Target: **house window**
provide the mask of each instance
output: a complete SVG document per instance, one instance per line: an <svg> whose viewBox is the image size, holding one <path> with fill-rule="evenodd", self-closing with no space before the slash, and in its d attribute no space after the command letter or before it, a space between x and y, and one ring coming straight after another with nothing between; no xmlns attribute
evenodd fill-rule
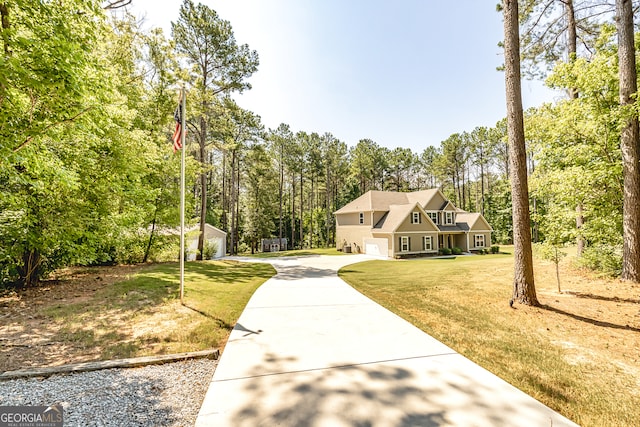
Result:
<svg viewBox="0 0 640 427"><path fill-rule="evenodd" d="M427 251L431 251L433 247L433 240L432 236L425 236L424 239L424 250Z"/></svg>
<svg viewBox="0 0 640 427"><path fill-rule="evenodd" d="M485 245L485 236L481 234L477 235L475 235L474 239L475 247L478 248L483 248Z"/></svg>
<svg viewBox="0 0 640 427"><path fill-rule="evenodd" d="M445 216L445 225L453 225L454 223L454 213L452 212L446 211L448 212L444 212Z"/></svg>
<svg viewBox="0 0 640 427"><path fill-rule="evenodd" d="M428 214L430 218L433 222L434 224L438 224L439 223L438 218L438 213L436 212L428 212Z"/></svg>
<svg viewBox="0 0 640 427"><path fill-rule="evenodd" d="M361 212L359 214L359 224L364 224L364 214L365 213Z"/></svg>
<svg viewBox="0 0 640 427"><path fill-rule="evenodd" d="M412 214L412 218L411 223L414 224L419 224L420 222L420 213L418 212L413 212Z"/></svg>
<svg viewBox="0 0 640 427"><path fill-rule="evenodd" d="M401 252L408 252L410 249L410 238L407 236L402 236L400 239L400 244L401 242L400 248Z"/></svg>

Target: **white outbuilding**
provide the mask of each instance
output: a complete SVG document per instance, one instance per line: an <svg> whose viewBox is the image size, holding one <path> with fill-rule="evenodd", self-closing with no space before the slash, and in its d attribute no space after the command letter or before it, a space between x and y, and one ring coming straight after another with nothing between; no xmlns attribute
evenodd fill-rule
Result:
<svg viewBox="0 0 640 427"><path fill-rule="evenodd" d="M205 224L205 255L202 259L213 259L225 257L226 252L226 241L227 233L209 224ZM191 261L195 260L198 247L199 225L188 229L185 237L186 243L187 260Z"/></svg>

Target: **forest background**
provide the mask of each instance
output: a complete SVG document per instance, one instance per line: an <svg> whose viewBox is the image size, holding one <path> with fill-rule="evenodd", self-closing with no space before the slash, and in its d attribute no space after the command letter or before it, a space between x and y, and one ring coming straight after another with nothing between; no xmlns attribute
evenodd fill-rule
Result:
<svg viewBox="0 0 640 427"><path fill-rule="evenodd" d="M463 129L419 154L404 146L390 149L364 138L351 148L328 132L320 133L292 129L285 124L266 130L257 114L240 107L231 94L250 89L250 76L259 69L259 53L235 42L231 23L223 20L210 7L184 0L169 37L161 29L142 30L136 17L112 11L128 1L63 0L55 2L15 0L0 3L2 21L0 94L0 286L32 286L57 267L174 260L179 257L176 230L179 220L179 155L174 155L171 142L178 91L184 82L187 89L187 217L194 226L203 220L228 232L228 251L232 254L254 250L262 237L287 237L291 248L334 246L335 224L332 212L368 190L410 191L438 187L461 209L483 213L494 229L494 243L511 243L512 228L506 119L490 127ZM638 111L619 106L618 53L613 7L605 1L521 1L522 70L530 77L545 78L548 86L568 92L566 99L527 110L525 118L533 241L556 246L577 243L582 264L614 276L621 274L623 185L620 134L628 116ZM574 27L578 44L571 50L569 29ZM570 25L568 5L572 6L574 26ZM201 256L211 249L200 242Z"/></svg>

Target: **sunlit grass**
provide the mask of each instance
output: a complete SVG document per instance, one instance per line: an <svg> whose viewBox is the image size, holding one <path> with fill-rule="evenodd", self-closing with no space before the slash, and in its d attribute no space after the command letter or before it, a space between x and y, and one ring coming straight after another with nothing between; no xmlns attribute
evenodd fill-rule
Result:
<svg viewBox="0 0 640 427"><path fill-rule="evenodd" d="M62 326L53 340L69 343L81 348L99 348L104 359L173 353L223 347L230 332L254 291L266 280L276 273L269 264L240 263L231 261L188 262L185 268L184 307L179 300L179 276L178 263L159 264L144 270L128 280L109 285L96 292L89 300L78 303L54 305L40 313Z"/></svg>
<svg viewBox="0 0 640 427"><path fill-rule="evenodd" d="M637 426L640 400L635 382L613 363L604 364L597 358L577 362L571 359L567 349L557 344L557 331L572 330L588 335L594 326L563 315L542 309L519 306L515 310L509 307L513 276L513 256L502 254L444 259L427 259L400 261L373 261L347 266L340 271L340 276L361 292L472 360L583 426ZM541 273L541 282L553 279L553 266L536 263L536 274ZM500 248L508 253L510 248Z"/></svg>

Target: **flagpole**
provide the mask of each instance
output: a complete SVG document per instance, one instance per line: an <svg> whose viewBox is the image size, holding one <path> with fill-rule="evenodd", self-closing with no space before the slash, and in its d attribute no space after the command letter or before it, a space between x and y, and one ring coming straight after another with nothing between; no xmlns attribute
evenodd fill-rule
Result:
<svg viewBox="0 0 640 427"><path fill-rule="evenodd" d="M180 301L183 306L184 304L184 275L185 253L185 240L184 236L185 222L184 214L185 208L185 151L186 147L185 143L186 129L186 92L185 87L183 84L181 91L182 114L181 121L182 131L180 136L181 140L181 158L180 199Z"/></svg>

